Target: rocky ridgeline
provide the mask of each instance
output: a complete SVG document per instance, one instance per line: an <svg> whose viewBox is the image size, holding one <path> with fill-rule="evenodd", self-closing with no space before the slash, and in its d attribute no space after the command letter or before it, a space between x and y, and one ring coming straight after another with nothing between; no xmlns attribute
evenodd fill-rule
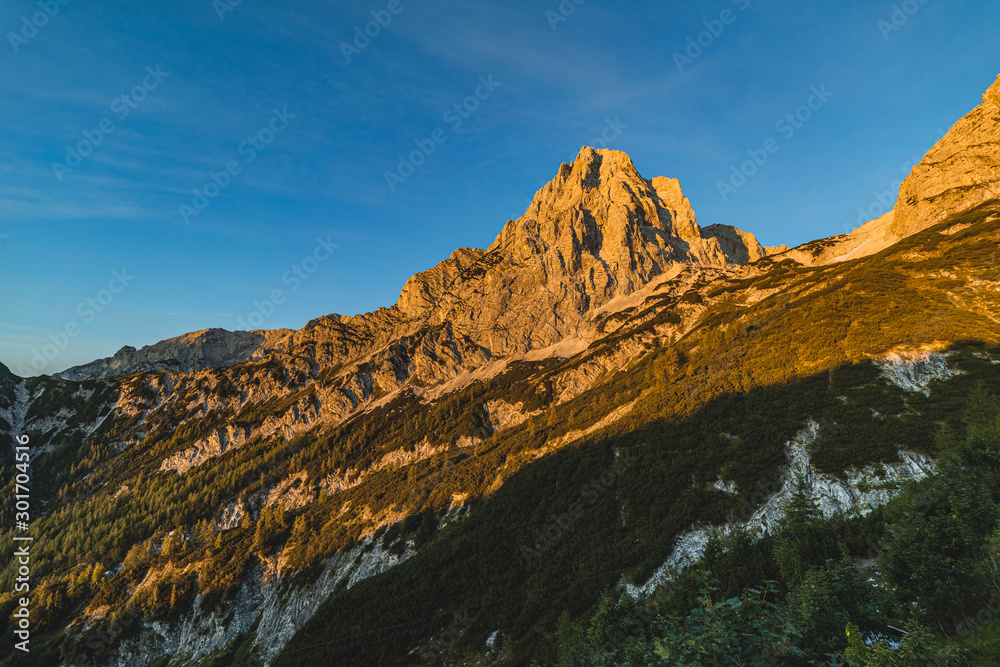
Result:
<svg viewBox="0 0 1000 667"><path fill-rule="evenodd" d="M1000 199L1000 75L983 96L982 103L962 118L933 146L902 183L893 209L849 233L811 242L777 255L776 259L790 258L806 265L818 265L862 257L876 253L909 236L986 202Z"/></svg>
<svg viewBox="0 0 1000 667"><path fill-rule="evenodd" d="M242 331L230 332L222 329L214 328L186 334L138 349L130 346L123 347L112 357L102 359L55 374L58 378L76 381L106 379L137 373L165 370L180 372L190 372L207 368L232 366L247 360L257 353L290 334L290 330L260 331Z"/></svg>
<svg viewBox="0 0 1000 667"><path fill-rule="evenodd" d="M167 409L176 421L178 405L193 406L179 420L201 419L209 413L236 414L246 406L313 388L313 394L289 413L235 432L223 425L205 439L163 461L163 469L182 472L257 436L292 435L319 422L338 423L375 399L407 387L436 386L501 359L547 348L571 336L588 342L601 336L594 313L664 277L684 272L733 271L768 254L751 234L722 224L701 228L676 178L643 179L626 153L584 147L572 164L563 164L555 177L537 193L524 216L505 225L489 249L457 249L448 259L406 281L397 304L355 317L332 315L317 318L299 330L232 332L210 329L173 338L138 350L127 346L111 357L59 373L61 379L80 381L137 375L125 382L116 411L140 417L135 441ZM587 386L573 379L572 396ZM335 378L324 371L337 369Z"/></svg>

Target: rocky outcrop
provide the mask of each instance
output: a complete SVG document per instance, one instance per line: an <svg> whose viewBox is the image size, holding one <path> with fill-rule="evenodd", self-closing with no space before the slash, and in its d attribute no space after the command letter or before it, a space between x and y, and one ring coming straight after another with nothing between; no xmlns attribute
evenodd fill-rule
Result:
<svg viewBox="0 0 1000 667"><path fill-rule="evenodd" d="M253 644L254 652L261 660L255 664L269 665L299 628L309 620L320 606L338 586L350 587L367 578L382 573L416 554L408 545L387 544L367 538L362 540L352 549L346 550L327 560L320 575L312 582L289 588L281 577L275 576L277 561L272 560L265 569L259 570L241 588L234 600L218 610L203 610L200 597L195 603L191 611L177 623L145 622L134 636L113 647L114 652L104 663L116 667L142 667L163 656L177 656L186 664L195 664L226 648L231 642L250 630L257 623Z"/></svg>
<svg viewBox="0 0 1000 667"><path fill-rule="evenodd" d="M957 371L950 370L947 364L947 354L927 349L903 350L894 351L872 361L881 371L883 377L906 391L919 392L929 397L930 393L929 385L932 381L950 379Z"/></svg>
<svg viewBox="0 0 1000 667"><path fill-rule="evenodd" d="M198 441L191 447L186 449L163 460L160 467L163 472L173 470L181 474L211 458L220 456L231 448L238 447L246 442L251 432L249 428L232 425L228 425L224 428L216 429L205 438Z"/></svg>
<svg viewBox="0 0 1000 667"><path fill-rule="evenodd" d="M956 215L990 201L1000 199L1000 75L983 96L982 103L961 119L932 147L902 183L893 209L847 234L843 234L807 243L782 253L775 253L775 260L791 259L808 266L821 265L863 257L879 252L901 240Z"/></svg>
<svg viewBox="0 0 1000 667"><path fill-rule="evenodd" d="M651 592L699 560L713 535L732 533L739 530L761 535L770 533L777 528L784 517L788 504L800 486L825 517L848 513L865 516L877 507L884 505L902 490L905 481L922 479L934 470L935 462L926 455L899 449L899 462L848 470L842 478L818 472L811 463L808 449L816 440L822 427L810 420L800 432L785 445L785 454L788 462L783 472L780 487L758 506L755 491L738 489L720 479L714 486L721 493L743 495L746 506L756 508L748 520L719 526L707 526L696 528L677 537L672 553L645 583L638 585L626 584L625 591L634 598Z"/></svg>
<svg viewBox="0 0 1000 667"><path fill-rule="evenodd" d="M760 244L754 235L732 226L717 224L713 224L702 229L703 238L717 239L724 255L739 264L754 262L767 256L770 252Z"/></svg>
<svg viewBox="0 0 1000 667"><path fill-rule="evenodd" d="M0 429L5 430L2 434L12 449L16 446L15 439L24 434L27 414L29 405L29 396L25 381L21 382L14 386L11 393L9 406L0 407Z"/></svg>
<svg viewBox="0 0 1000 667"><path fill-rule="evenodd" d="M895 238L902 238L933 225L957 213L968 210L988 201L1000 198L1000 75L983 96L982 104L958 121L930 150L901 185L890 230Z"/></svg>
<svg viewBox="0 0 1000 667"><path fill-rule="evenodd" d="M188 372L207 368L232 366L248 359L263 348L267 350L272 349L292 332L288 330L260 331L240 331L232 332L221 329L206 329L162 341L139 349L129 346L122 347L113 357L102 359L55 374L59 378L76 381L114 378L134 373L167 370L179 372Z"/></svg>

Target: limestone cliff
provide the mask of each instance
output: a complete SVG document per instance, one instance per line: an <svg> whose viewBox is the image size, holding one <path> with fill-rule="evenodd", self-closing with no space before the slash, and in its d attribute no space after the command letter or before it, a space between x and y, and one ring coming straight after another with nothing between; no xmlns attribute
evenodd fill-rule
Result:
<svg viewBox="0 0 1000 667"><path fill-rule="evenodd" d="M1000 198L1000 75L985 93L981 104L961 119L930 150L902 184L895 207L890 231L895 238L903 238L943 220L949 216L972 208L987 201Z"/></svg>
<svg viewBox="0 0 1000 667"><path fill-rule="evenodd" d="M165 370L183 372L231 366L247 361L288 355L309 360L315 367L358 366L375 358L387 380L382 389L392 390L422 368L429 372L420 381L435 384L468 366L466 359L481 361L547 347L567 337L591 338L594 332L590 313L614 299L637 291L656 277L688 266L730 270L768 255L753 235L721 224L701 229L677 179L661 177L645 180L624 152L583 147L572 164L562 164L555 177L537 193L523 217L507 223L488 249L460 248L439 264L408 279L395 306L352 317L332 315L317 318L299 330L233 332L211 329L166 340L139 350L126 346L113 357L70 369L57 376L74 380L109 378L138 372ZM443 347L454 361L451 371L421 361L421 350L436 358Z"/></svg>
<svg viewBox="0 0 1000 667"><path fill-rule="evenodd" d="M1000 75L983 96L982 103L958 121L927 153L901 185L894 208L882 216L863 225L850 233L810 242L779 255L779 259L789 258L806 265L820 265L867 256L885 249L904 238L986 202L1000 198Z"/></svg>

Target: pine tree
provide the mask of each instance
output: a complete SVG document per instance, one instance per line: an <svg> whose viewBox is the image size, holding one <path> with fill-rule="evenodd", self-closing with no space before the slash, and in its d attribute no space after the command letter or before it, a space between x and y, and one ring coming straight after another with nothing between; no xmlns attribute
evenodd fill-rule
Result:
<svg viewBox="0 0 1000 667"><path fill-rule="evenodd" d="M271 531L271 513L270 509L265 507L261 512L260 516L257 522L251 549L259 553L263 552L270 537Z"/></svg>
<svg viewBox="0 0 1000 667"><path fill-rule="evenodd" d="M284 504L279 502L275 511L275 531L280 534L285 532L288 527Z"/></svg>
<svg viewBox="0 0 1000 667"><path fill-rule="evenodd" d="M295 566L300 567L304 565L306 561L306 547L309 536L309 527L305 515L300 515L295 520L291 536L288 542L288 547L290 550L290 562Z"/></svg>
<svg viewBox="0 0 1000 667"><path fill-rule="evenodd" d="M206 518L199 522L195 529L195 537L199 544L205 546L211 545L214 541L215 535L215 530L212 521Z"/></svg>
<svg viewBox="0 0 1000 667"><path fill-rule="evenodd" d="M807 491L804 479L799 478L796 489L785 505L785 523L789 531L801 539L812 525L822 517L822 513L815 501Z"/></svg>

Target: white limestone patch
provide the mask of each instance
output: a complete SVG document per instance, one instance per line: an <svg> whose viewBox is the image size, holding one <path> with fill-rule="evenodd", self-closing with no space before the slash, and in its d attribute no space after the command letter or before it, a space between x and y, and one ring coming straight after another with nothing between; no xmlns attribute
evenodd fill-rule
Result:
<svg viewBox="0 0 1000 667"><path fill-rule="evenodd" d="M238 636L247 632L259 618L254 647L266 666L271 663L299 629L307 622L341 582L350 587L364 579L382 573L416 554L408 543L400 554L394 543L388 545L365 538L352 549L343 551L325 561L323 571L315 581L288 589L282 585L283 577L279 576L272 558L264 568L258 567L241 587L232 603L211 611L202 608L202 597L197 598L191 611L176 622L144 622L137 635L119 643L107 663L116 667L139 667L166 655L176 656L185 664L193 664L225 648Z"/></svg>
<svg viewBox="0 0 1000 667"><path fill-rule="evenodd" d="M713 488L729 495L736 495L738 492L737 488L734 482L726 482L719 477L713 485Z"/></svg>
<svg viewBox="0 0 1000 667"><path fill-rule="evenodd" d="M23 434L28 410L30 405L29 396L26 385L26 381L22 380L15 389L14 394L14 401L11 406L0 408L0 415L11 427L10 432L12 452L16 445L14 439Z"/></svg>
<svg viewBox="0 0 1000 667"><path fill-rule="evenodd" d="M172 470L182 474L208 460L220 456L230 449L239 447L248 441L251 436L251 428L229 424L222 428L218 428L205 438L198 441L191 446L163 460L160 467L160 471L168 471Z"/></svg>
<svg viewBox="0 0 1000 667"><path fill-rule="evenodd" d="M241 501L234 500L229 502L223 510L220 517L216 522L216 528L221 531L228 530L237 527L240 523L242 519L249 511L248 507Z"/></svg>
<svg viewBox="0 0 1000 667"><path fill-rule="evenodd" d="M873 363L881 370L882 376L905 391L922 393L926 396L930 395L929 385L932 381L948 379L954 376L958 371L949 369L947 363L947 354L929 349L922 348L918 349L894 351L882 357L873 359Z"/></svg>
<svg viewBox="0 0 1000 667"><path fill-rule="evenodd" d="M796 491L801 480L805 491L826 517L851 512L863 516L887 502L898 493L904 481L921 479L934 469L934 462L929 456L899 449L900 461L846 471L843 479L816 471L812 465L807 449L818 437L820 425L810 420L802 430L785 445L785 452L788 463L783 471L780 489L766 500L747 521L716 526L695 527L677 538L670 556L643 585L625 584L625 591L634 598L650 593L701 558L710 538L715 534L727 535L739 530L760 534L770 534L785 516L785 507Z"/></svg>

